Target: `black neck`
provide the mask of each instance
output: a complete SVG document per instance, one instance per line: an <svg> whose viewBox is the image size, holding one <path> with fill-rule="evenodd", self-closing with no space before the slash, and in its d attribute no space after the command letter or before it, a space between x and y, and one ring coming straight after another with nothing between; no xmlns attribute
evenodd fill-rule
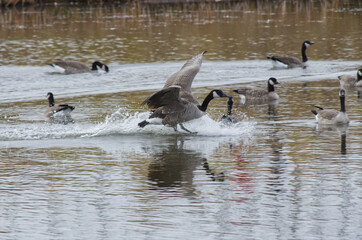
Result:
<svg viewBox="0 0 362 240"><path fill-rule="evenodd" d="M268 92L274 92L275 88L274 90L274 85L270 84L269 80L268 82Z"/></svg>
<svg viewBox="0 0 362 240"><path fill-rule="evenodd" d="M49 96L48 100L49 102L49 107L55 106L54 105L54 97L53 96Z"/></svg>
<svg viewBox="0 0 362 240"><path fill-rule="evenodd" d="M229 97L228 104L228 110L227 115L231 115L232 113L233 99L232 97Z"/></svg>
<svg viewBox="0 0 362 240"><path fill-rule="evenodd" d="M96 62L93 62L91 71L92 70L98 70L97 66L101 68L102 68L102 64L99 62L95 61Z"/></svg>
<svg viewBox="0 0 362 240"><path fill-rule="evenodd" d="M306 53L306 49L307 49L306 45L303 43L301 51L302 57L303 62L307 62L308 60Z"/></svg>
<svg viewBox="0 0 362 240"><path fill-rule="evenodd" d="M199 104L198 107L199 109L204 112L207 110L208 105L213 98L214 98L213 95L213 91L209 93L204 100L201 106Z"/></svg>
<svg viewBox="0 0 362 240"><path fill-rule="evenodd" d="M357 82L362 80L362 75L361 77L359 70L357 73Z"/></svg>
<svg viewBox="0 0 362 240"><path fill-rule="evenodd" d="M341 110L339 111L344 112L346 111L345 106L345 97L344 96L340 96L340 100Z"/></svg>

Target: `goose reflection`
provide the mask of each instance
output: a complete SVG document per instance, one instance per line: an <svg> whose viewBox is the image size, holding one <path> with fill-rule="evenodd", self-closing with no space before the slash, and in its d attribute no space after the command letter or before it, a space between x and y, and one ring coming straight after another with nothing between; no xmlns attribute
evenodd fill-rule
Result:
<svg viewBox="0 0 362 240"><path fill-rule="evenodd" d="M318 134L329 133L338 133L340 137L340 148L342 156L347 154L347 147L346 149L347 142L346 138L349 125L345 124L341 125L333 125L317 124L315 130Z"/></svg>
<svg viewBox="0 0 362 240"><path fill-rule="evenodd" d="M173 141L158 152L153 154L153 159L148 168L148 179L152 185L157 189L159 188L180 187L184 188L189 195L194 195L193 191L195 191L193 182L195 171L198 169L203 169L212 181L223 181L224 177L223 173L216 173L211 168L206 158L201 154L203 153L193 150L183 148L184 141L183 137L177 136L170 141Z"/></svg>
<svg viewBox="0 0 362 240"><path fill-rule="evenodd" d="M273 121L277 120L278 116L277 108L276 108L279 102L279 100L270 101L268 102L256 100L247 100L243 103L241 102L240 101L238 105L236 105L235 111L239 111L237 109L240 111L247 113L247 115L262 115L266 114L265 118L269 118L267 119Z"/></svg>

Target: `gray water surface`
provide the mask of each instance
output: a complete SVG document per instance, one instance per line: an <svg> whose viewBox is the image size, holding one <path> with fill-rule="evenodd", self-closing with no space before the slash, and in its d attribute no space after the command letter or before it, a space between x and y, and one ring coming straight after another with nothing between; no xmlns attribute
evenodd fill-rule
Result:
<svg viewBox="0 0 362 240"><path fill-rule="evenodd" d="M346 106L351 123L345 126L323 126L316 124L312 111L314 105L339 110L339 83L337 77L342 74L355 74L362 62L360 56L360 30L361 8L358 1L347 5L340 1L292 3L284 2L257 5L247 1L233 4L206 4L118 6L93 7L65 6L2 11L0 24L1 56L0 63L0 239L347 239L362 239L362 89L347 89ZM193 93L200 101L213 89L220 89L234 97L233 115L241 121L230 126L217 121L226 111L226 99L216 99L211 102L206 116L184 124L198 135L192 135L163 126L147 126L141 130L137 124L148 117L147 109L139 105L145 98L162 87L167 78L181 67L185 61L204 50L208 50L200 71L193 82ZM240 98L231 91L243 86L265 88L269 77L275 77L282 83L275 88L281 99L275 104L240 104ZM90 63L96 59L109 64L110 73L62 75L47 65L52 58L66 58ZM268 52L284 52L299 58L301 42L308 37L317 43L308 49L309 67L305 69L274 69L264 56ZM46 93L54 92L56 104L66 103L76 107L73 112L74 124L63 125L47 123L44 114L47 104Z"/></svg>

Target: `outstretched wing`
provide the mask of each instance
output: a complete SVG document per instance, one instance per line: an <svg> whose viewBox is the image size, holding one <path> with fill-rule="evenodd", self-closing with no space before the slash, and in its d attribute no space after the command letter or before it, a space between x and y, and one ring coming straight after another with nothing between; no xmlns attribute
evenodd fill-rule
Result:
<svg viewBox="0 0 362 240"><path fill-rule="evenodd" d="M171 87L169 86L176 85L181 86L182 90L182 91L186 91L191 92L191 86L194 79L196 75L199 71L201 67L202 62L202 58L206 51L204 51L186 62L180 70L169 77L164 86L164 88Z"/></svg>

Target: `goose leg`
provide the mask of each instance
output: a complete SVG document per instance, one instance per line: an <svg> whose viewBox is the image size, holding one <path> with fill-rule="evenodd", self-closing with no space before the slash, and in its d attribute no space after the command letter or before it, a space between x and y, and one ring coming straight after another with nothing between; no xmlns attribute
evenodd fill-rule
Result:
<svg viewBox="0 0 362 240"><path fill-rule="evenodd" d="M143 121L139 123L138 122L138 126L142 128L149 124L149 122L145 120Z"/></svg>
<svg viewBox="0 0 362 240"><path fill-rule="evenodd" d="M187 132L191 134L197 134L197 132L193 132L185 128L182 123L179 124L181 128L182 129Z"/></svg>

